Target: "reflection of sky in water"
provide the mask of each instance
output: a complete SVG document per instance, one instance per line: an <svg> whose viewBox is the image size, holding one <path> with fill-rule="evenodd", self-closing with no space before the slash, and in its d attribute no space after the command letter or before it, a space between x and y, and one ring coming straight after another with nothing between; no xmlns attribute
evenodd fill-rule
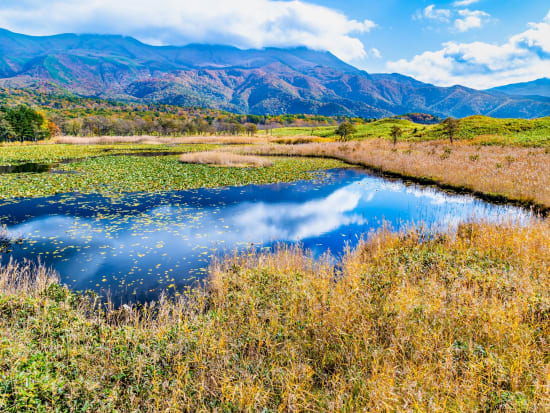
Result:
<svg viewBox="0 0 550 413"><path fill-rule="evenodd" d="M515 207L491 205L469 196L450 195L432 188L406 185L371 176L362 170L333 170L328 181L299 182L287 184L199 190L153 194L131 194L112 198L95 195L63 195L39 199L26 199L0 205L0 216L11 232L24 235L26 241L11 254L16 259L39 259L59 272L63 281L76 289L110 290L116 300L148 299L155 296L159 289L180 289L205 275L211 254L244 247L250 243L268 246L276 241L301 242L317 254L329 250L339 255L347 242L356 243L361 234L380 227L384 221L397 229L414 222L448 226L472 218L498 219L506 216L523 217L528 214Z"/></svg>

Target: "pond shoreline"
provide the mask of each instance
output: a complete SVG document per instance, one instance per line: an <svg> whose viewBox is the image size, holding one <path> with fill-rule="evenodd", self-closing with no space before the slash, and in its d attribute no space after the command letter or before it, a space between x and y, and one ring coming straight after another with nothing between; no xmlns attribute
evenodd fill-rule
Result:
<svg viewBox="0 0 550 413"><path fill-rule="evenodd" d="M360 162L354 162L348 159L334 155L303 155L297 154L287 155L275 154L271 155L263 154L261 156L271 157L272 156L281 157L285 156L289 157L318 158L336 160L342 161L353 167L361 168L366 170L378 177L385 178L396 179L403 183L418 184L427 187L432 187L458 195L471 195L481 200L493 203L499 205L507 205L520 207L531 210L534 213L543 217L550 215L550 208L540 203L532 201L518 199L502 194L487 193L464 186L460 186L444 183L434 178L426 177L388 170L368 164Z"/></svg>
<svg viewBox="0 0 550 413"><path fill-rule="evenodd" d="M78 291L94 290L101 294L108 290L117 301L138 301L147 302L155 299L161 290L185 291L190 282L206 277L212 254L222 251L240 250L248 245L271 247L279 243L299 243L319 257L328 251L339 255L359 241L361 235L389 227L399 231L418 224L427 228L453 228L458 223L479 219L491 222L508 216L527 217L532 213L522 208L491 204L472 196L446 193L440 189L377 176L361 167L347 167L328 170L326 177L288 182L162 192L128 192L114 199L102 194L63 194L42 198L26 198L0 205L0 216L10 232L30 235L8 256L19 261L42 256L44 264L57 270L63 281Z"/></svg>

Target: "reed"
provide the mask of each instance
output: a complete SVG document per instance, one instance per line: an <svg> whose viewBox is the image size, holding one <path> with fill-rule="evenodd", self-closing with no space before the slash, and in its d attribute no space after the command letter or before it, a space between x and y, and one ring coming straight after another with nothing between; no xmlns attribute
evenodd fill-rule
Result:
<svg viewBox="0 0 550 413"><path fill-rule="evenodd" d="M209 286L192 291L175 300L164 299L141 307L104 308L61 287L24 272L15 278L29 278L28 286L19 291L20 282L2 281L0 296L0 411L323 411L505 411L514 412L549 411L550 407L550 248L550 223L538 220L521 227L513 223L460 225L455 232L427 238L421 230L393 234L387 230L367 235L366 240L336 263L330 256L315 259L299 247L280 246L269 252L247 251L224 258L211 265ZM13 279L13 270L1 271L0 280Z"/></svg>
<svg viewBox="0 0 550 413"><path fill-rule="evenodd" d="M550 154L547 149L504 146L479 146L461 142L451 145L446 142L439 141L412 143L402 142L395 145L383 139L373 139L360 142L338 143L323 143L296 145L259 145L232 149L241 153L259 155L328 157L380 171L413 178L497 197L550 208Z"/></svg>
<svg viewBox="0 0 550 413"><path fill-rule="evenodd" d="M266 167L274 165L270 160L257 156L241 155L229 152L217 151L210 151L208 152L192 152L181 155L179 159L181 163L198 164L202 164L233 167Z"/></svg>
<svg viewBox="0 0 550 413"><path fill-rule="evenodd" d="M41 264L25 263L16 263L10 260L8 263L0 267L0 296L13 295L32 295L37 292L40 292L46 289L51 285L59 282L59 277Z"/></svg>
<svg viewBox="0 0 550 413"><path fill-rule="evenodd" d="M113 136L91 137L76 137L65 136L55 138L54 142L58 144L85 145L102 145L125 144L209 144L234 145L241 145L262 143L266 143L270 139L263 137L233 136L197 136L175 137L136 136Z"/></svg>

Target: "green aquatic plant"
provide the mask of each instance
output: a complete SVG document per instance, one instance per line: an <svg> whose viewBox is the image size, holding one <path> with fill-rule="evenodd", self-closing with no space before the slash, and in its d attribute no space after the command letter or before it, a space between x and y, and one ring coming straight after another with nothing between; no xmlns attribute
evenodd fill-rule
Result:
<svg viewBox="0 0 550 413"><path fill-rule="evenodd" d="M215 145L182 145L171 147L164 145L150 147L146 145L118 145L114 147L97 146L42 145L40 146L0 147L0 161L15 163L34 161L58 162L64 159L78 159L73 162L58 164L55 173L22 173L0 174L0 198L27 197L35 197L74 192L110 194L128 192L142 192L177 190L205 187L213 187L282 182L287 182L304 179L312 179L315 175L309 172L346 166L342 161L319 159L281 158L276 160L272 166L256 168L232 168L179 163L177 155L161 156L163 152L196 152L214 149ZM137 156L136 153L159 152L159 156Z"/></svg>

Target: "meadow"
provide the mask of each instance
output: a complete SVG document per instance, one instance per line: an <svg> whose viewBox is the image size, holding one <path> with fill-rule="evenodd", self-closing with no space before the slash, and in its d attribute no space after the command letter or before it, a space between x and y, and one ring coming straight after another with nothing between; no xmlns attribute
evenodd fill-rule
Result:
<svg viewBox="0 0 550 413"><path fill-rule="evenodd" d="M0 270L0 411L336 411L533 412L550 410L550 223L541 217L525 223L464 223L444 233L428 234L421 227L398 233L387 230L366 234L363 241L340 257L324 256L318 260L299 246L279 246L268 251L248 250L212 262L207 283L175 298L133 306L112 307L93 294L78 294L61 285L57 276L41 266L9 264ZM513 201L547 211L550 206L549 120L489 120L475 116L462 121L458 140L451 146L438 125L422 125L391 119L359 126L351 142L335 142L334 128L318 128L299 130L274 129L272 137L229 142L212 139L200 144L141 141L62 141L59 145L1 146L2 163L76 161L58 164L59 174L1 174L0 197L38 196L71 191L114 193L277 182L312 178L311 171L353 164L383 173L506 202ZM266 164L254 167L204 165L217 162L227 154L260 157ZM396 146L389 139L389 132L398 123L405 133ZM145 151L186 153L166 156L137 156Z"/></svg>
<svg viewBox="0 0 550 413"><path fill-rule="evenodd" d="M298 145L262 145L233 148L233 150L243 153L259 155L322 157L342 160L350 164L363 166L371 170L385 174L410 179L426 184L433 184L460 192L470 192L482 197L499 201L512 201L543 210L550 208L550 155L546 149L496 145L489 146L472 144L466 141L456 142L452 145L444 141L408 142L401 141L396 145L385 139L368 139L370 140L335 143L318 143Z"/></svg>
<svg viewBox="0 0 550 413"><path fill-rule="evenodd" d="M55 277L42 268L5 267L0 274L0 408L4 411L301 411L498 411L529 412L550 410L549 376L550 360L550 304L549 253L550 229L546 221L521 227L510 224L469 224L460 226L456 232L426 239L421 229L403 233L378 232L343 257L337 267L328 256L317 261L299 248L281 247L267 253L247 252L212 264L208 285L174 301L163 300L142 307L104 308L91 296L76 295L58 284Z"/></svg>
<svg viewBox="0 0 550 413"><path fill-rule="evenodd" d="M489 145L541 146L546 148L550 143L550 118L544 118L531 120L519 119L498 119L481 116L472 116L460 120L460 126L457 135L458 139L469 141L476 144ZM403 133L401 140L416 142L445 139L446 135L443 129L439 124L425 125L412 122L408 120L390 119L382 119L377 121L356 126L357 132L350 137L351 140L364 140L372 138L382 138L390 140L390 134L393 127L399 127ZM281 137L302 135L333 139L338 139L334 127L299 128L291 127L275 129L272 135Z"/></svg>

